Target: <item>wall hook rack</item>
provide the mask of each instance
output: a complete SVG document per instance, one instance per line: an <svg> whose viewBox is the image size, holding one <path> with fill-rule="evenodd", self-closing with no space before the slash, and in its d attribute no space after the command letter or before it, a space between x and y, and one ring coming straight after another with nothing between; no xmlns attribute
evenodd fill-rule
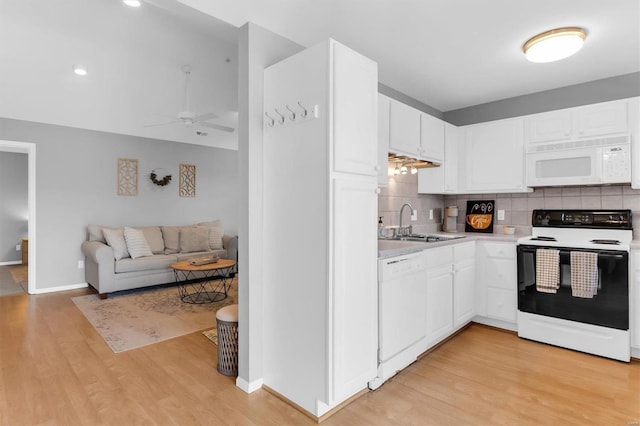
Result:
<svg viewBox="0 0 640 426"><path fill-rule="evenodd" d="M311 109L306 108L301 101L295 102L301 111L297 111L295 106L291 107L292 104L285 104L283 108L279 107L275 108L267 108L268 111L264 113L266 118L265 123L268 127L278 127L283 126L283 127L304 122L310 119L318 118L319 114L319 108L316 103ZM285 109L288 111L286 116L279 112Z"/></svg>

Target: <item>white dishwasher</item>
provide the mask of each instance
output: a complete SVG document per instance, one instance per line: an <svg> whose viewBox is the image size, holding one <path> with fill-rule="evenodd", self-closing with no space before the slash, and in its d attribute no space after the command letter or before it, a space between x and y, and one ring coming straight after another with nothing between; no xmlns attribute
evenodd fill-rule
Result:
<svg viewBox="0 0 640 426"><path fill-rule="evenodd" d="M378 377L369 383L369 387L373 389L379 387L382 383L413 362L424 349L419 343L426 338L426 252L418 252L394 257L379 259L378 264L379 314L378 318L379 326Z"/></svg>

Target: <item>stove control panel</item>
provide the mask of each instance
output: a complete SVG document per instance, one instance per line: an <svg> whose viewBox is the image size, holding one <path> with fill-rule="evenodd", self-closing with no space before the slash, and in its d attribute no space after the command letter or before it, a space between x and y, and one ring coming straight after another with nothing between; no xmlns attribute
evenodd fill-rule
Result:
<svg viewBox="0 0 640 426"><path fill-rule="evenodd" d="M537 227L558 227L579 228L618 229L632 229L632 214L630 210L534 210L532 216L532 226Z"/></svg>

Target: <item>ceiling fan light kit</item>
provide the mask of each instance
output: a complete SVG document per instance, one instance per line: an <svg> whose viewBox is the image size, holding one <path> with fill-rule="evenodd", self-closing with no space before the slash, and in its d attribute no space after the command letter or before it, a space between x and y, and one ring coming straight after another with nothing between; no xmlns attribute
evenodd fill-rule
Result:
<svg viewBox="0 0 640 426"><path fill-rule="evenodd" d="M128 6L131 7L139 7L141 6L141 2L138 0L123 0L123 3Z"/></svg>
<svg viewBox="0 0 640 426"><path fill-rule="evenodd" d="M545 63L560 60L568 57L578 52L582 47L587 35L585 29L578 27L564 27L547 31L534 36L525 42L522 48L526 58L530 61L536 63Z"/></svg>

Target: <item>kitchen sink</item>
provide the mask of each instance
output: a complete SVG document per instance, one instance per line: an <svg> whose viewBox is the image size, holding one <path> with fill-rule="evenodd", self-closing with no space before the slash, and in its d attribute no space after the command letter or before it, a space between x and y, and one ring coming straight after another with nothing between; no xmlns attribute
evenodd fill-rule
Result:
<svg viewBox="0 0 640 426"><path fill-rule="evenodd" d="M429 243L447 241L466 237L463 235L453 235L431 234L426 235L420 234L411 234L404 236L396 236L392 238L384 238L387 240L407 241L424 242Z"/></svg>

